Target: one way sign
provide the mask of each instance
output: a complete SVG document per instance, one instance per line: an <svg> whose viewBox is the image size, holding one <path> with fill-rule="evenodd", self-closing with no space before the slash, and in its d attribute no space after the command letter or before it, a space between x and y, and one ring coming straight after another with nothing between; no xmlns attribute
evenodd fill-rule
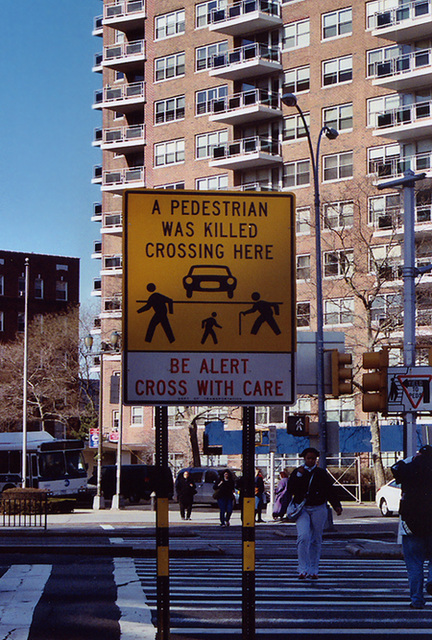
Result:
<svg viewBox="0 0 432 640"><path fill-rule="evenodd" d="M426 413L432 413L432 396L431 392L432 372L432 367L390 367L388 370L388 413L404 413L410 411L414 411Z"/></svg>

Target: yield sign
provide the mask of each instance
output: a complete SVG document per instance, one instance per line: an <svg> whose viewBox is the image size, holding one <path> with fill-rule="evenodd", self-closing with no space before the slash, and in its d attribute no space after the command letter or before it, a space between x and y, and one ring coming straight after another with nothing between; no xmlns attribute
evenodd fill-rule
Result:
<svg viewBox="0 0 432 640"><path fill-rule="evenodd" d="M416 410L422 402L425 404L429 404L431 399L430 396L430 383L432 379L432 375L398 375L397 377L409 401Z"/></svg>

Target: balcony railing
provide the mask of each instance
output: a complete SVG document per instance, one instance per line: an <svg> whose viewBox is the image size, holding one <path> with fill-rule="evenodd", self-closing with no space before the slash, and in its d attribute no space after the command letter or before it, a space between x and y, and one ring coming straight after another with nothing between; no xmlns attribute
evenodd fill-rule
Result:
<svg viewBox="0 0 432 640"><path fill-rule="evenodd" d="M245 191L279 191L278 186L272 184L267 182L248 182L250 183L245 183L240 186L240 190Z"/></svg>
<svg viewBox="0 0 432 640"><path fill-rule="evenodd" d="M136 59L140 60L145 58L145 43L143 39L130 42L123 42L105 46L103 56L103 64L109 65L113 63L133 61Z"/></svg>
<svg viewBox="0 0 432 640"><path fill-rule="evenodd" d="M373 83L378 85L382 84L400 90L406 89L419 84L418 78L432 72L432 48L427 48L405 54L386 61L375 63L372 70L372 75L375 76Z"/></svg>
<svg viewBox="0 0 432 640"><path fill-rule="evenodd" d="M130 126L106 129L103 130L101 138L102 148L108 148L111 146L115 147L124 146L133 146L135 144L144 144L144 124L134 125Z"/></svg>
<svg viewBox="0 0 432 640"><path fill-rule="evenodd" d="M424 152L412 156L400 157L395 157L384 160L375 160L370 162L369 167L369 172L376 174L379 179L392 178L401 175L407 170L411 170L415 172L422 172L431 173L432 169L432 152Z"/></svg>
<svg viewBox="0 0 432 640"><path fill-rule="evenodd" d="M241 0L224 7L221 6L211 11L209 17L209 26L211 31L219 31L233 36L242 35L255 31L277 27L282 22L281 17L280 3L273 0Z"/></svg>
<svg viewBox="0 0 432 640"><path fill-rule="evenodd" d="M412 0L411 2L405 3L400 5L375 14L375 29L381 29L398 25L409 20L416 20L432 13L431 8L432 10L431 0Z"/></svg>
<svg viewBox="0 0 432 640"><path fill-rule="evenodd" d="M275 47L271 47L265 44L259 43L253 43L229 51L213 57L210 62L211 68L210 74L214 75L218 72L237 67L238 66L248 64L255 66L260 63L270 64L278 63L280 66L280 50Z"/></svg>
<svg viewBox="0 0 432 640"><path fill-rule="evenodd" d="M126 104L131 103L135 104L144 100L145 92L145 82L138 82L136 83L124 84L112 87L113 86L107 86L102 90L95 91L95 97L94 108L99 108L103 107L119 109L120 108L119 103Z"/></svg>
<svg viewBox="0 0 432 640"><path fill-rule="evenodd" d="M122 228L122 212L117 212L115 213L108 213L104 214L101 232L104 233L117 233L121 232Z"/></svg>
<svg viewBox="0 0 432 640"><path fill-rule="evenodd" d="M281 152L280 145L278 141L271 138L267 138L256 136L255 137L245 138L231 142L229 142L216 146L213 150L213 161L241 156L260 153L266 154L279 157Z"/></svg>
<svg viewBox="0 0 432 640"><path fill-rule="evenodd" d="M137 13L143 12L145 8L144 4L144 0L115 0L112 2L107 3L104 7L104 19L106 20L123 18L128 17Z"/></svg>
<svg viewBox="0 0 432 640"><path fill-rule="evenodd" d="M243 92L229 96L225 96L212 102L211 107L212 115L216 117L225 116L234 116L243 110L247 109L249 110L253 107L264 107L272 116L271 110L276 111L280 109L280 99L278 94L270 92L265 89L254 89L252 90Z"/></svg>
<svg viewBox="0 0 432 640"><path fill-rule="evenodd" d="M390 230L394 231L403 228L403 212L400 207L389 207L384 210L374 212L373 220L371 220L378 231L383 231ZM429 225L432 221L432 205L428 204L420 205L416 204L415 209L415 224L420 225L424 224Z"/></svg>
<svg viewBox="0 0 432 640"><path fill-rule="evenodd" d="M378 115L377 122L378 129L383 129L403 125L412 124L422 119L431 117L432 111L432 100L419 102L414 104L406 105L390 110Z"/></svg>
<svg viewBox="0 0 432 640"><path fill-rule="evenodd" d="M103 310L106 312L117 312L122 310L122 301L121 297L117 296L113 296L115 297L108 298L104 298L103 301Z"/></svg>
<svg viewBox="0 0 432 640"><path fill-rule="evenodd" d="M280 16L280 3L269 0L243 0L239 2L235 2L224 8L217 9L213 9L210 14L210 23L215 23L220 22L256 11L258 11L269 14L269 15Z"/></svg>
<svg viewBox="0 0 432 640"><path fill-rule="evenodd" d="M105 256L103 260L103 269L107 271L111 271L120 270L122 269L122 256L120 255L113 255L109 256Z"/></svg>
<svg viewBox="0 0 432 640"><path fill-rule="evenodd" d="M117 188L118 187L125 187L129 185L144 186L144 166L137 167L125 168L117 170L104 171L102 181L102 189L108 190Z"/></svg>

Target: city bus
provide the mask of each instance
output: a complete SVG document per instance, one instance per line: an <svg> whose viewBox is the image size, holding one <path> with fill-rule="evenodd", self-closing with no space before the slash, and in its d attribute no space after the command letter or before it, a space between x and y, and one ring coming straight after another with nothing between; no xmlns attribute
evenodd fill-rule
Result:
<svg viewBox="0 0 432 640"><path fill-rule="evenodd" d="M50 434L44 431L27 433L27 487L46 489L51 496L74 498L82 502L88 502L92 496L92 490L88 487L87 472L82 451L84 444L81 440L66 439L62 440L53 438ZM0 493L7 488L22 487L22 464L23 432L11 432L9 433L0 433Z"/></svg>

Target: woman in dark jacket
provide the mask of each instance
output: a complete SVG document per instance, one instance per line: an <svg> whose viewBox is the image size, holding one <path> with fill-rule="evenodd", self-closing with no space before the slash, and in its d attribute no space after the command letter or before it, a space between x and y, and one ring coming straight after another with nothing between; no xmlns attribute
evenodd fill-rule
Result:
<svg viewBox="0 0 432 640"><path fill-rule="evenodd" d="M306 498L305 505L296 521L297 533L298 571L299 579L317 579L321 552L323 531L327 518L327 500L331 504L338 516L342 513L342 507L333 486L333 480L326 470L319 468L316 463L320 452L311 447L304 450L301 455L304 459L304 464L292 472L289 478L287 489L289 501L293 498L295 503L300 503Z"/></svg>
<svg viewBox="0 0 432 640"><path fill-rule="evenodd" d="M217 500L220 511L220 526L229 526L234 504L234 495L235 485L233 477L230 471L226 470L221 478L215 482L213 487L215 492L217 495Z"/></svg>

